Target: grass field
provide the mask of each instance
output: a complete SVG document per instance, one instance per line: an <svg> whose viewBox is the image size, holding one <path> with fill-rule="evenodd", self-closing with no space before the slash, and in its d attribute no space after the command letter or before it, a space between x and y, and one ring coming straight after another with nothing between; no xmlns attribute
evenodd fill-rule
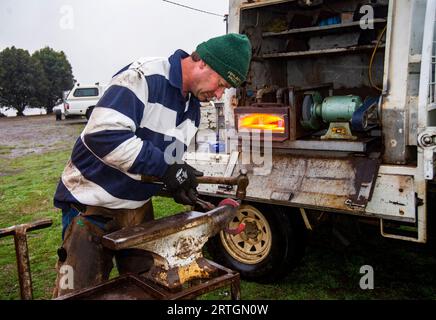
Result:
<svg viewBox="0 0 436 320"><path fill-rule="evenodd" d="M53 207L52 199L61 172L70 155L70 151L63 151L27 156L8 160L0 159L0 166L7 169L8 174L0 177L0 199L2 204L0 208L0 228L23 223L49 218L53 220L53 225L48 228L28 233L28 242L35 299L45 299L50 298L55 277L54 267L57 259L56 250L61 245L61 216L59 210ZM0 239L0 299L14 299L19 298L19 288L16 267L13 237ZM183 211L183 207L165 198L156 197L153 201L157 217L161 217L165 214Z"/></svg>
<svg viewBox="0 0 436 320"><path fill-rule="evenodd" d="M281 299L285 300L332 299L436 299L436 259L433 251L427 246L395 241L381 238L376 230L363 230L361 235L355 235L348 247L341 246L337 240L332 236L329 228L325 228L310 236L306 255L301 264L280 283L272 284L264 284L242 281L241 288L242 299ZM29 233L28 239L34 294L34 299L50 299L55 277L56 250L61 243L61 214L52 206L52 199L59 177L70 154L72 144L60 150L11 158L6 157L14 148L0 145L0 166L0 228L44 218L51 218L54 224L49 228ZM19 288L16 270L15 255L13 237L0 239L0 299L19 299ZM169 199L156 197L153 201L157 218L184 209ZM358 286L362 275L359 268L364 265L371 265L374 270L374 280L375 288L371 290L363 290ZM229 299L226 290L219 290L202 298L207 299Z"/></svg>

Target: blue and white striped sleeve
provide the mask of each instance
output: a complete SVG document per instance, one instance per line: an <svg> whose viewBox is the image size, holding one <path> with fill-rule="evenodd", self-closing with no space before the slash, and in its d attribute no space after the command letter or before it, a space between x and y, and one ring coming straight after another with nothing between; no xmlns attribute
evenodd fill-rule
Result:
<svg viewBox="0 0 436 320"><path fill-rule="evenodd" d="M163 176L168 166L164 160L164 153L149 141L141 139L134 134L140 125L144 112L144 107L148 98L148 89L147 82L144 76L136 70L129 69L117 75L113 78L108 88L94 109L90 119L81 136L82 141L90 151L106 164L126 173L135 175L140 174L158 176Z"/></svg>

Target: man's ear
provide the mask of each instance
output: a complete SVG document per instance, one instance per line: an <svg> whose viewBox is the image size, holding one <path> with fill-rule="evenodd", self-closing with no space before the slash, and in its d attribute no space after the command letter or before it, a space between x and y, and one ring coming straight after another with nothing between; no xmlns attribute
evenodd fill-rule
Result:
<svg viewBox="0 0 436 320"><path fill-rule="evenodd" d="M202 60L200 60L199 63L199 68L202 69L206 68L207 64Z"/></svg>

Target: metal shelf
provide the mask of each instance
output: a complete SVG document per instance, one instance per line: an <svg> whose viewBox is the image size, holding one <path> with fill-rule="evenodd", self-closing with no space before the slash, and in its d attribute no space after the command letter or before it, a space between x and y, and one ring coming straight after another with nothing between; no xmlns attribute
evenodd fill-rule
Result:
<svg viewBox="0 0 436 320"><path fill-rule="evenodd" d="M305 34L310 33L317 33L324 32L322 33L338 32L342 31L347 28L360 28L360 21L355 21L351 22L331 25L300 28L292 29L280 32L265 32L261 35L264 37L277 37L293 35L305 33ZM368 24L379 24L386 23L388 20L379 18L375 19L368 20Z"/></svg>
<svg viewBox="0 0 436 320"><path fill-rule="evenodd" d="M294 149L307 150L326 151L353 152L367 152L367 147L369 143L376 141L376 137L367 137L365 138L360 138L356 140L321 140L318 138L301 139L292 141L288 141L284 144L273 143L273 148L278 148Z"/></svg>
<svg viewBox="0 0 436 320"><path fill-rule="evenodd" d="M362 45L358 46L354 46L345 48L334 48L318 50L300 51L293 52L273 53L267 53L262 55L261 58L265 59L276 58L294 58L308 56L323 55L328 54L347 53L367 51L373 50L375 47L375 45ZM384 48L385 46L384 44L379 46L379 48Z"/></svg>

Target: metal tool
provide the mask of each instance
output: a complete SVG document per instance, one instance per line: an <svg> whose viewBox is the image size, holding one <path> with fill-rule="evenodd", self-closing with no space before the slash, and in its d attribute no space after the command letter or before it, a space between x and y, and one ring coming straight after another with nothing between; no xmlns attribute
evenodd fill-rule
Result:
<svg viewBox="0 0 436 320"><path fill-rule="evenodd" d="M247 170L243 168L244 169L240 169L240 174L235 177L208 176L197 177L198 183L207 184L215 184L231 186L237 185L236 196L239 200L245 199L246 193L246 189L248 185L249 181L247 175ZM200 208L206 211L212 210L216 207L211 203L206 201L199 198L197 198L196 203ZM163 184L159 178L151 176L141 176L141 181L147 183L159 184ZM241 223L236 229L223 228L225 232L235 235L240 233L245 230L245 224Z"/></svg>
<svg viewBox="0 0 436 320"><path fill-rule="evenodd" d="M36 230L48 227L52 225L52 219L43 219L35 222L17 225L2 229L0 229L0 238L12 235L14 236L16 256L17 260L17 265L20 288L21 299L25 300L29 300L33 299L32 284L28 251L27 238L26 232Z"/></svg>
<svg viewBox="0 0 436 320"><path fill-rule="evenodd" d="M102 244L112 250L118 250L134 248L145 250L151 253L155 263L147 274L143 275L148 279L169 289L180 289L183 284L191 280L211 277L218 270L202 256L202 249L208 238L216 234L226 227L235 216L240 203L231 199L223 199L215 209L205 212L192 211L180 213L172 216L147 222L140 225L124 228L116 232L106 235L102 239ZM243 227L237 229L242 231Z"/></svg>
<svg viewBox="0 0 436 320"><path fill-rule="evenodd" d="M182 291L169 290L139 275L131 274L125 274L95 286L82 289L73 292L56 298L56 300L180 300L193 299L206 293L227 287L230 287L230 298L233 300L240 300L240 278L239 273L214 263L213 261L207 260L208 263L217 269L217 275L212 278L194 281L197 283L184 287Z"/></svg>
<svg viewBox="0 0 436 320"><path fill-rule="evenodd" d="M208 202L197 197L196 204L197 205L201 208L206 211L213 210L215 207L216 206L209 202Z"/></svg>
<svg viewBox="0 0 436 320"><path fill-rule="evenodd" d="M330 96L323 99L320 93L315 91L306 92L302 107L302 114L301 125L308 130L318 130L322 128L325 123L329 125L327 133L320 138L323 139L337 139L354 140L358 138L351 133L350 122L354 130L359 131L366 131L375 126L372 122L377 120L377 111L378 97L368 97L363 103L360 97L355 95L339 96Z"/></svg>
<svg viewBox="0 0 436 320"><path fill-rule="evenodd" d="M198 184L215 184L237 186L236 197L241 200L245 199L246 193L246 189L248 185L247 169L241 169L239 175L234 177L211 176L207 176L197 177ZM141 181L145 183L163 184L161 180L157 177L151 176L145 176L141 176Z"/></svg>

